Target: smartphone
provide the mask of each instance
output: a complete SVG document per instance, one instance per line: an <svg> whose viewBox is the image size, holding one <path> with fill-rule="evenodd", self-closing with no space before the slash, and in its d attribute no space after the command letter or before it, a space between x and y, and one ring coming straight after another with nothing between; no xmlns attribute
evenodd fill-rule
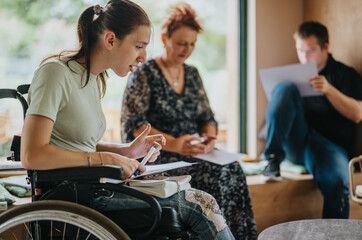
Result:
<svg viewBox="0 0 362 240"><path fill-rule="evenodd" d="M216 139L216 137L214 136L206 136L202 138L204 139L203 144L207 144L211 141Z"/></svg>
<svg viewBox="0 0 362 240"><path fill-rule="evenodd" d="M201 144L201 143L206 145L207 144L211 141L216 139L216 137L212 136L205 136L200 138L203 140L199 141L201 140L194 140L190 142L191 144L192 145Z"/></svg>

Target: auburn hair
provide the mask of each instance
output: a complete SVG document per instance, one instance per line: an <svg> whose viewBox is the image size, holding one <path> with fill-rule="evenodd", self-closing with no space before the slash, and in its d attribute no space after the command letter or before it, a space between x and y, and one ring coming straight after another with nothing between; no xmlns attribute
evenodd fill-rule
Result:
<svg viewBox="0 0 362 240"><path fill-rule="evenodd" d="M189 4L182 2L172 8L164 20L161 27L162 33L166 35L169 39L171 37L175 30L179 29L180 27L185 26L189 27L194 30L198 33L202 32L203 29L202 29L200 21L198 20L196 12L193 10Z"/></svg>

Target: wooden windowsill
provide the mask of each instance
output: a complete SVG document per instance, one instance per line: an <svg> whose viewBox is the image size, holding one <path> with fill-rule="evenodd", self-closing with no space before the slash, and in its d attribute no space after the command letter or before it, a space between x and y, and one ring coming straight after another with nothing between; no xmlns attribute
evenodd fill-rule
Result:
<svg viewBox="0 0 362 240"><path fill-rule="evenodd" d="M27 171L25 169L23 170L0 170L0 178L15 176L23 175L27 175Z"/></svg>

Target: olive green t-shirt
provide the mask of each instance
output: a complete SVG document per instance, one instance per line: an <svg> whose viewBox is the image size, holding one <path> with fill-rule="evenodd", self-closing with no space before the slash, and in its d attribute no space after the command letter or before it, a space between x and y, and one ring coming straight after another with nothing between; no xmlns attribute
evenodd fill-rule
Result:
<svg viewBox="0 0 362 240"><path fill-rule="evenodd" d="M51 135L50 144L66 150L87 152L96 151L96 145L104 134L106 127L106 122L104 114L101 107L101 100L96 76L91 74L87 85L83 87L86 80L86 72L85 68L75 61L68 62L68 66L62 60L55 60L46 63L39 67L35 73L29 91L28 97L29 107L26 115L40 115L51 119L54 123L54 127Z"/></svg>

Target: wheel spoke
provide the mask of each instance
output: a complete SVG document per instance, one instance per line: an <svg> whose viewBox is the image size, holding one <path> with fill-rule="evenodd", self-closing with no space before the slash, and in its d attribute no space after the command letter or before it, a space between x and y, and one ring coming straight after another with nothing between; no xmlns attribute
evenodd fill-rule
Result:
<svg viewBox="0 0 362 240"><path fill-rule="evenodd" d="M27 224L24 223L25 229L26 227L27 232L32 240L33 240L32 234L31 233L28 227L27 228Z"/></svg>
<svg viewBox="0 0 362 240"><path fill-rule="evenodd" d="M78 228L77 235L76 234L76 239L78 240L80 231L80 228Z"/></svg>
<svg viewBox="0 0 362 240"><path fill-rule="evenodd" d="M14 237L14 239L18 240L17 239L17 238L13 231L12 232L12 233Z"/></svg>
<svg viewBox="0 0 362 240"><path fill-rule="evenodd" d="M85 240L88 240L91 235L91 234L90 232Z"/></svg>
<svg viewBox="0 0 362 240"><path fill-rule="evenodd" d="M66 223L64 223L63 234L63 240L64 240L66 231Z"/></svg>

